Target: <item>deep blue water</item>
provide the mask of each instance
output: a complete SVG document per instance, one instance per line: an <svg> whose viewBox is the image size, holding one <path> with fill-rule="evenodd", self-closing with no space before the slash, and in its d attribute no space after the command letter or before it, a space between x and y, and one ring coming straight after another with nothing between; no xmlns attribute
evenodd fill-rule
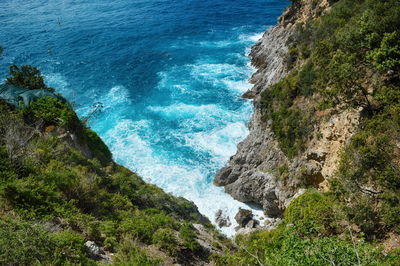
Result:
<svg viewBox="0 0 400 266"><path fill-rule="evenodd" d="M248 134L246 124L251 114L251 103L240 98L241 94L252 86L246 82L253 71L246 56L251 46L269 26L274 24L288 2L281 0L94 0L49 0L45 1L13 0L0 0L0 45L5 47L5 54L0 60L0 79L6 77L8 64L33 64L41 69L49 85L55 88L73 103L79 115L83 118L91 109L92 104L100 101L105 105L103 111L90 121L90 125L110 147L116 161L137 172L147 180L178 196L183 196L195 202L201 211L212 219L217 209L222 209L232 217L238 207L243 205L212 185L213 176L236 151L236 144ZM229 235L232 229L224 229Z"/></svg>

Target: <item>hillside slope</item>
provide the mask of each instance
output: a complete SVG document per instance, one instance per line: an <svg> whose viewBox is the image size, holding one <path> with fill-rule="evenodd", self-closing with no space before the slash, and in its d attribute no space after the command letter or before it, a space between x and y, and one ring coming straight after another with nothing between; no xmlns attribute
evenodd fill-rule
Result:
<svg viewBox="0 0 400 266"><path fill-rule="evenodd" d="M80 120L67 102L60 97L45 96L32 101L29 106L19 109L0 100L0 265L25 265L40 264L48 265L113 263L127 265L170 265L175 263L186 265L206 265L210 263L208 257L214 253L220 253L229 242L216 232L208 220L199 213L195 205L185 199L173 197L154 185L146 184L139 176L113 161L111 153L101 139ZM42 81L40 72L29 66L18 69L6 82L32 90L49 90ZM38 83L38 87L31 86Z"/></svg>

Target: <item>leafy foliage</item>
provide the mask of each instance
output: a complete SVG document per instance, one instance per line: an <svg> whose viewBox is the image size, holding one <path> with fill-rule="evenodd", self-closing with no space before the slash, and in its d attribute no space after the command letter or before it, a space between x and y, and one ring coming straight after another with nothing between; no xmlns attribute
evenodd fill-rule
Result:
<svg viewBox="0 0 400 266"><path fill-rule="evenodd" d="M45 84L42 76L41 75L41 71L35 67L28 65L23 65L19 67L13 63L9 69L11 76L6 78L6 83L12 85L31 90L41 89L45 89L50 91L54 91L54 89L49 87Z"/></svg>
<svg viewBox="0 0 400 266"><path fill-rule="evenodd" d="M193 204L182 198L176 198L151 185L145 183L136 175L127 169L112 162L111 153L96 133L82 125L68 104L54 98L43 98L33 102L30 106L20 111L9 107L0 101L0 171L0 220L11 213L20 220L15 226L11 223L9 227L0 223L0 244L6 243L6 235L15 241L1 258L5 264L12 264L20 257L24 264L82 264L89 265L95 263L90 257L84 244L88 240L94 241L108 251L117 252L115 261L123 265L156 265L162 260L149 257L142 247L153 243L170 256L177 256L182 247L180 243L187 245L192 256L196 256L197 249L194 229L186 225L191 222L206 223ZM59 127L65 127L78 136L78 141L89 148L94 157L90 159L59 136ZM41 119L54 128L47 133L47 127L33 127L26 125L26 121L35 126ZM34 236L22 247L18 247L19 232L25 237L31 237L30 230ZM53 233L33 224L45 223L59 229ZM185 233L180 238L180 228L185 228ZM12 159L14 154L18 154L17 160ZM19 149L9 152L14 147ZM19 131L24 127L25 133ZM25 135L29 135L29 139L25 139Z"/></svg>
<svg viewBox="0 0 400 266"><path fill-rule="evenodd" d="M340 229L338 224L341 217L340 211L336 204L334 199L330 196L322 194L316 191L310 191L293 200L284 213L284 219L287 224L296 224L305 232L301 232L305 235L317 234L320 235L328 235L340 232Z"/></svg>
<svg viewBox="0 0 400 266"><path fill-rule="evenodd" d="M281 148L288 156L290 158L294 157L303 147L305 140L312 128L313 123L312 112L307 113L297 107L294 103L295 98L310 94L312 90L313 76L312 66L310 66L299 73L295 73L286 78L282 81L263 91L261 95L261 102L264 114L262 119L265 121L272 120L272 129L280 143Z"/></svg>
<svg viewBox="0 0 400 266"><path fill-rule="evenodd" d="M83 244L84 239L78 234L67 231L56 233L50 233L46 231L40 225L36 225L7 217L2 217L7 219L0 221L0 263L6 265L12 265L21 264L25 265L32 264L49 264L54 263L59 265L70 264L81 264L90 265L95 263L91 259L87 258L85 248Z"/></svg>
<svg viewBox="0 0 400 266"><path fill-rule="evenodd" d="M375 248L373 244L367 243L363 240L361 235L354 234L351 230L344 230L341 237L336 236L334 231L326 229L331 228L331 220L335 219L335 215L328 212L334 208L334 203L329 197L314 191L310 191L294 201L289 205L285 215L284 222L275 229L269 232L255 232L248 235L238 235L235 240L240 249L233 254L214 256L217 265L350 265L354 264L361 265L374 265L381 264L392 265L391 263L395 262L398 255L394 252L386 256L382 254L381 250ZM315 211L312 206L316 207Z"/></svg>
<svg viewBox="0 0 400 266"><path fill-rule="evenodd" d="M24 107L23 112L24 115L43 119L46 125L57 125L65 127L71 127L74 123L76 124L78 119L75 113L68 104L60 99L48 96L49 97L43 97L31 102L29 106Z"/></svg>
<svg viewBox="0 0 400 266"><path fill-rule="evenodd" d="M177 251L177 247L178 243L173 231L170 229L163 229L156 231L153 236L153 243L157 245L162 249L166 251L167 253L171 255L175 255Z"/></svg>

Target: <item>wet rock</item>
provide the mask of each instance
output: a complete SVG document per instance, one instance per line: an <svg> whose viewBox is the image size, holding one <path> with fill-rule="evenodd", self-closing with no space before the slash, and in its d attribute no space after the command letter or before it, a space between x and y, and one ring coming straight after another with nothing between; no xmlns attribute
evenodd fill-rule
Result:
<svg viewBox="0 0 400 266"><path fill-rule="evenodd" d="M215 214L215 221L220 228L224 227L228 227L231 226L231 222L229 216L226 216L220 208Z"/></svg>
<svg viewBox="0 0 400 266"><path fill-rule="evenodd" d="M260 223L258 220L253 219L251 220L247 223L245 227L248 228L252 229L254 228L258 228Z"/></svg>
<svg viewBox="0 0 400 266"><path fill-rule="evenodd" d="M238 223L240 227L245 227L253 218L253 214L251 210L250 210L239 208L239 210L237 214L235 215L235 219Z"/></svg>

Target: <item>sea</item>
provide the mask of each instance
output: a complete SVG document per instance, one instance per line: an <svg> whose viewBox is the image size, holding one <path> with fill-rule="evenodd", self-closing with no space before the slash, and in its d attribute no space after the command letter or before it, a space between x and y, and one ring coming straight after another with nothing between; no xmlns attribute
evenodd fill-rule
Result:
<svg viewBox="0 0 400 266"><path fill-rule="evenodd" d="M216 173L236 151L237 144L248 135L247 125L252 112L252 102L241 98L242 94L252 86L247 81L254 71L248 56L251 46L259 40L266 29L277 23L277 19L290 1L283 0L71 0L0 0L0 46L5 47L0 59L0 80L6 79L9 64L32 64L41 70L47 84L54 88L70 101L81 118L85 118L93 109L96 104L101 103L102 109L89 119L89 126L98 133L111 150L115 161L138 173L145 181L155 184L173 195L187 198L198 206L199 211L215 223L215 214L219 209L233 224L220 230L231 237L237 224L234 217L239 208L254 209L255 215L262 216L262 210L236 201L221 188L213 185L213 179Z"/></svg>

